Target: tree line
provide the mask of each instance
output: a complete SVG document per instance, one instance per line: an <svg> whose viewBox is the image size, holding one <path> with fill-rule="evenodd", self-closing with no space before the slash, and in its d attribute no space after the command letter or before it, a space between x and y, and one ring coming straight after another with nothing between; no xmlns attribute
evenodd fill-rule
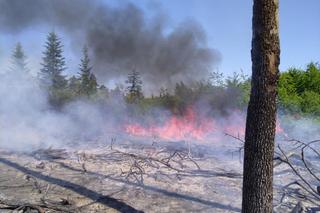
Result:
<svg viewBox="0 0 320 213"><path fill-rule="evenodd" d="M47 37L44 47L43 55L41 63L41 68L37 74L37 81L42 89L48 93L48 101L53 108L58 109L70 102L77 99L87 99L91 101L110 101L116 96L123 98L127 104L134 105L137 112L143 112L153 107L158 107L165 108L175 113L183 113L186 107L195 103L201 99L206 101L213 109L220 110L232 107L242 107L246 102L244 95L249 92L249 79L242 75L235 74L231 77L225 78L219 73L212 73L211 78L201 81L195 82L191 85L183 82L179 82L170 90L163 87L155 94L144 95L142 77L138 71L134 69L128 73L127 79L124 83L127 85L119 84L114 89L108 89L104 84L99 85L96 76L95 77L88 52L88 47L84 46L83 48L77 75L69 77L64 74L67 68L65 58L63 52L63 45L60 39L55 32L50 32ZM15 48L12 55L13 61L12 70L27 74L29 73L26 60L27 58L20 43L18 43ZM229 98L232 94L232 99Z"/></svg>
<svg viewBox="0 0 320 213"><path fill-rule="evenodd" d="M233 109L245 109L248 104L251 86L251 79L242 72L225 77L221 72L212 72L209 78L189 84L182 82L178 82L172 90L162 87L157 94L144 95L143 90L143 82L139 72L134 69L129 73L125 82L126 86L119 84L114 89L109 89L103 84L99 85L93 71L89 55L87 46L83 47L80 61L78 74L68 78L63 72L67 69L65 59L63 55L63 46L61 40L54 31L48 34L46 42L44 46L45 50L42 57L41 68L37 76L40 85L48 94L48 100L52 107L57 108L63 107L67 103L78 98L87 99L91 101L107 101L111 99L115 96L119 96L125 100L128 104L135 105L137 113L145 112L154 107L159 107L167 109L176 114L183 113L188 106L193 105L200 102L208 105L212 112L225 113ZM295 114L320 116L320 71L319 64L315 63L311 63L304 69L300 69L292 68L287 71L280 73L278 89L278 104L284 113ZM21 71L25 73L29 72L26 60L26 56L20 43L18 43L15 48L12 55L13 61L12 69Z"/></svg>

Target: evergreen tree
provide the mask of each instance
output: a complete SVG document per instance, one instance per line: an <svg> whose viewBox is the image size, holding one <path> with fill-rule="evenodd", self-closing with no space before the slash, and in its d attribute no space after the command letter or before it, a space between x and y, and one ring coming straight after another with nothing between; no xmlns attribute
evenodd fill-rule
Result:
<svg viewBox="0 0 320 213"><path fill-rule="evenodd" d="M51 92L55 92L49 90L54 90L61 89L65 88L67 84L67 81L62 73L66 68L65 63L65 59L62 54L63 54L62 45L60 40L57 36L55 32L50 32L52 33L49 33L45 47L45 51L43 52L44 56L43 58L42 67L39 74L39 77L43 86L50 89L48 90Z"/></svg>
<svg viewBox="0 0 320 213"><path fill-rule="evenodd" d="M80 79L75 76L72 76L69 80L68 86L71 91L73 95L74 96L78 96L80 93L80 88L81 84Z"/></svg>
<svg viewBox="0 0 320 213"><path fill-rule="evenodd" d="M88 48L85 46L83 49L83 58L81 59L80 70L80 92L82 95L86 95L89 96L95 94L97 91L98 86L97 81L95 75L91 72L92 68L90 65L90 60L88 54Z"/></svg>
<svg viewBox="0 0 320 213"><path fill-rule="evenodd" d="M143 98L142 87L142 81L141 79L139 71L138 73L135 69L130 73L128 74L128 78L126 81L127 85L128 83L129 85L127 88L127 98L129 102L135 102Z"/></svg>
<svg viewBox="0 0 320 213"><path fill-rule="evenodd" d="M162 98L166 98L170 96L168 91L169 90L163 87L160 88L159 97Z"/></svg>
<svg viewBox="0 0 320 213"><path fill-rule="evenodd" d="M16 72L22 72L27 73L28 71L27 67L26 66L26 57L22 48L21 44L18 42L16 45L12 55L13 65L12 70Z"/></svg>
<svg viewBox="0 0 320 213"><path fill-rule="evenodd" d="M88 88L89 90L89 94L91 94L91 95L96 93L97 91L98 85L97 80L94 74L92 72L90 75Z"/></svg>

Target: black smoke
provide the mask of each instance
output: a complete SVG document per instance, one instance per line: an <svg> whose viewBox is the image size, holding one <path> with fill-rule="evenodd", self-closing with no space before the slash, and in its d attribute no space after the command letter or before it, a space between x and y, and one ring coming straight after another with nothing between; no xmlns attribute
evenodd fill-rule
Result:
<svg viewBox="0 0 320 213"><path fill-rule="evenodd" d="M188 82L206 77L214 65L218 62L220 57L217 51L207 46L206 35L200 25L194 21L190 20L184 22L170 30L164 21L165 17L158 15L153 18L147 18L143 11L133 4L127 4L121 7L111 7L98 0L0 0L0 32L14 34L21 33L25 30L35 26L50 26L61 29L72 39L76 47L85 43L89 46L93 57L94 71L101 81L115 80L126 76L133 68L139 71L150 89L155 89L162 86L167 87L179 81Z"/></svg>

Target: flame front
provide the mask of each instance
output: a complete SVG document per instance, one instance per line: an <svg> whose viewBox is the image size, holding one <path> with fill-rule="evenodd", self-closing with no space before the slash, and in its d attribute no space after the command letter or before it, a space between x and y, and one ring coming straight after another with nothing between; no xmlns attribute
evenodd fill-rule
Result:
<svg viewBox="0 0 320 213"><path fill-rule="evenodd" d="M205 140L207 136L208 136L216 130L216 125L213 119L206 118L202 118L191 108L187 108L186 112L181 116L174 115L169 118L161 125L152 124L145 127L138 123L125 124L124 128L127 133L131 135L138 136L152 137L156 137L168 140L199 140L197 141Z"/></svg>
<svg viewBox="0 0 320 213"><path fill-rule="evenodd" d="M217 141L222 140L226 133L240 138L244 138L245 132L245 114L238 110L231 112L228 116L224 117L216 118L208 116L202 116L198 113L191 107L189 107L182 116L173 115L160 124L155 122L147 125L143 125L140 123L130 123L124 125L124 131L129 134L134 136L149 137L155 137L167 140L177 141L182 140L213 141ZM276 134L285 134L284 131L281 127L279 120L277 120Z"/></svg>

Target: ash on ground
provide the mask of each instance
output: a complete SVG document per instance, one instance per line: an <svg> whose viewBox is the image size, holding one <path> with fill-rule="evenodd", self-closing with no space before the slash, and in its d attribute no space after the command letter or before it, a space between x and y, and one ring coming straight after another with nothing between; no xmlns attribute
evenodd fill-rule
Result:
<svg viewBox="0 0 320 213"><path fill-rule="evenodd" d="M1 150L0 155L0 212L10 212L14 210L22 212L241 212L242 162L241 143L231 143L227 146L223 144L218 145L198 144L184 141L176 142L159 141L152 139L141 142L141 138L119 138L111 137L108 141L100 139L86 143L79 143L76 149L75 144L68 146L74 148L52 148L40 149L30 153L14 153ZM303 192L294 187L289 189L284 187L297 179L288 166L284 164L275 167L274 196L274 212L288 212L295 207L298 202L302 201L305 206L310 209L315 204L303 198Z"/></svg>

